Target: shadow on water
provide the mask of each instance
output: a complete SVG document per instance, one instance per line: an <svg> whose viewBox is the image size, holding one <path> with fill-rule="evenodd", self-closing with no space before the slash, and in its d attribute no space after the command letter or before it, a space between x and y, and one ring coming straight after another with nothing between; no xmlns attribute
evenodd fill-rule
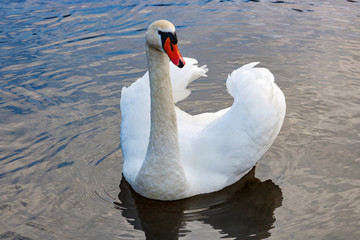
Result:
<svg viewBox="0 0 360 240"><path fill-rule="evenodd" d="M134 192L130 186L124 178L121 180L119 198L120 202L115 202L115 208L121 210L122 214L135 229L144 231L147 239L177 239L186 235L188 231L184 229L185 225L193 221L197 221L211 226L226 237L240 239L263 239L270 236L269 230L272 228L275 221L274 210L282 205L282 190L270 180L261 181L255 177L255 166L249 173L236 183L218 192L201 195L182 200L169 202L157 201L145 198Z"/></svg>

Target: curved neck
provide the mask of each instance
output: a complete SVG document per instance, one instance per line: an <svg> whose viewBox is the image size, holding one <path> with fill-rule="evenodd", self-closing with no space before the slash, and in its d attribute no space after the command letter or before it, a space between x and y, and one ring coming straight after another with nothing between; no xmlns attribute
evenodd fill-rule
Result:
<svg viewBox="0 0 360 240"><path fill-rule="evenodd" d="M178 160L179 156L178 133L177 126L177 122L170 78L169 60L167 55L163 52L146 47L150 83L151 103L151 126L149 143L147 157L150 157L151 152L155 152L158 159L160 158L164 161Z"/></svg>
<svg viewBox="0 0 360 240"><path fill-rule="evenodd" d="M169 60L166 54L146 46L147 57L150 83L151 105L151 122L149 143L144 161L138 173L134 189L147 197L155 199L170 200L176 199L184 197L186 186L186 180L183 168L180 162L180 157L178 139L177 121L174 102L172 92L170 77Z"/></svg>

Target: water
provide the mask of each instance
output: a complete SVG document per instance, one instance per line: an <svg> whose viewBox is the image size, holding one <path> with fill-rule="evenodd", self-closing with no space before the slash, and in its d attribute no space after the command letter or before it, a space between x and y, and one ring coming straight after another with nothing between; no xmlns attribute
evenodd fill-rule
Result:
<svg viewBox="0 0 360 240"><path fill-rule="evenodd" d="M0 235L0 239L145 239L282 239L359 239L360 235L360 69L360 3L355 1L183 1L162 3L155 1L19 1L0 2ZM153 21L161 18L170 19L177 27L180 50L183 56L193 57L210 68L207 78L202 78L191 84L192 95L178 105L193 114L205 111L214 111L231 105L231 98L225 91L225 78L230 72L245 63L257 61L272 71L287 100L287 115L282 129L275 143L254 170L242 181L221 192L170 203L151 201L135 195L121 176L122 158L120 147L120 116L119 103L121 87L129 85L146 71L144 44L145 29Z"/></svg>

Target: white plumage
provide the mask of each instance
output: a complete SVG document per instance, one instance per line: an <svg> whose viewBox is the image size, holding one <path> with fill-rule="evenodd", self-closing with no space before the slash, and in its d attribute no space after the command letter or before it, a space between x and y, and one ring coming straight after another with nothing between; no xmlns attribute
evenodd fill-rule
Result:
<svg viewBox="0 0 360 240"><path fill-rule="evenodd" d="M237 181L249 171L260 159L273 143L281 128L285 114L285 97L274 81L274 77L268 69L254 67L259 63L250 63L232 72L229 76L226 83L228 91L234 98L234 102L231 107L214 113L205 113L193 116L172 105L175 109L177 128L172 136L169 130L162 133L158 126L150 127L157 124L151 118L151 93L148 72L130 86L122 88L121 105L121 145L124 160L123 175L136 192L146 197L162 200L172 200L184 198L199 194L217 191ZM175 103L182 100L190 94L190 90L186 88L189 83L202 76L206 76L206 66L198 67L195 59L185 58L185 68L178 68L172 64L152 71L164 71L169 67L172 90L172 96ZM157 133L153 137L170 134L169 139L177 138L179 153L171 154L177 151L175 144L153 140L154 147L149 147L150 132L156 129ZM171 110L171 100L170 103L158 103ZM148 61L157 61L151 57L148 53ZM176 159L165 159L164 155ZM157 94L152 94L153 98L157 98Z"/></svg>

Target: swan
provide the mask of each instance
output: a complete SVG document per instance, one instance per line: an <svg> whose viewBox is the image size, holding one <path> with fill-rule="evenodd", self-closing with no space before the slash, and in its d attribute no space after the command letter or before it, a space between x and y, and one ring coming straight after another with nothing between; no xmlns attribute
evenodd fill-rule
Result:
<svg viewBox="0 0 360 240"><path fill-rule="evenodd" d="M273 143L279 132L285 116L286 107L284 95L274 81L274 77L268 69L255 67L258 63L247 64L232 72L228 77L226 84L227 89L234 99L231 107L212 113L205 113L193 116L176 107L175 103L185 98L190 94L190 90L186 88L188 84L200 77L205 77L208 70L206 66L198 67L198 63L195 59L182 57L177 46L178 41L174 25L166 20L159 20L151 23L146 32L146 52L148 72L128 87L122 87L120 104L121 112L121 147L123 155L123 175L134 190L141 195L147 198L166 201L182 199L196 195L218 191L236 182L251 170Z"/></svg>

